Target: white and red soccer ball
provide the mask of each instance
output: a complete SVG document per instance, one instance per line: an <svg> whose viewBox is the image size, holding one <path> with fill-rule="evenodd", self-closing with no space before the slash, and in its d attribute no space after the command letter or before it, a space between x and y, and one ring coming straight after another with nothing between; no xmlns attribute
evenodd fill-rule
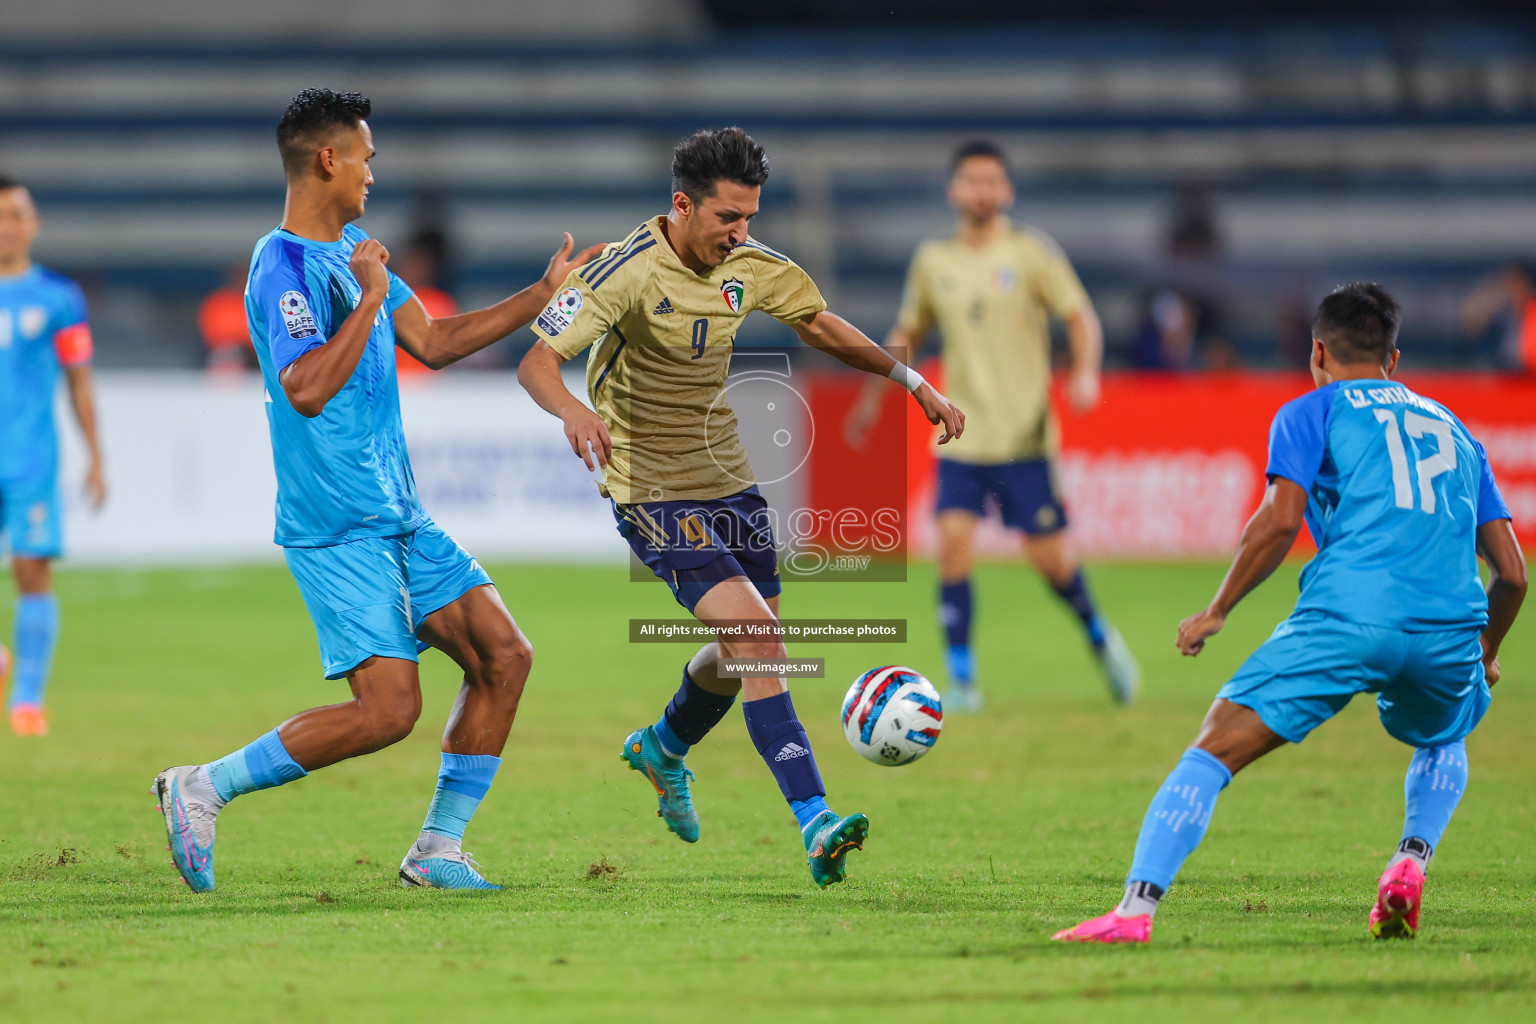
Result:
<svg viewBox="0 0 1536 1024"><path fill-rule="evenodd" d="M842 705L841 719L848 742L863 757L877 764L895 767L911 763L932 749L942 727L942 705L938 692L928 680L912 669L900 666L884 666L864 673L851 686Z"/></svg>

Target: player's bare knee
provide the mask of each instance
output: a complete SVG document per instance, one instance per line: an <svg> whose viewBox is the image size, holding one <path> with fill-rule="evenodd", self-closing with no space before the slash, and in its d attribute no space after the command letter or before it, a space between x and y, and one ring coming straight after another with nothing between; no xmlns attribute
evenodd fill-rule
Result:
<svg viewBox="0 0 1536 1024"><path fill-rule="evenodd" d="M533 647L520 632L489 650L479 665L478 679L472 680L494 691L509 694L514 701L530 674L533 661Z"/></svg>
<svg viewBox="0 0 1536 1024"><path fill-rule="evenodd" d="M787 657L787 648L781 640L766 640L762 641L750 641L731 645L737 652L733 656L738 658L758 660L771 659L782 659Z"/></svg>
<svg viewBox="0 0 1536 1024"><path fill-rule="evenodd" d="M1266 726L1258 714L1251 709L1225 700L1217 700L1208 712L1193 746L1214 756L1234 775L1247 766L1287 742Z"/></svg>
<svg viewBox="0 0 1536 1024"><path fill-rule="evenodd" d="M419 691L412 695L401 695L395 699L377 702L365 707L367 727L379 747L387 746L404 739L411 733L420 715L422 707Z"/></svg>

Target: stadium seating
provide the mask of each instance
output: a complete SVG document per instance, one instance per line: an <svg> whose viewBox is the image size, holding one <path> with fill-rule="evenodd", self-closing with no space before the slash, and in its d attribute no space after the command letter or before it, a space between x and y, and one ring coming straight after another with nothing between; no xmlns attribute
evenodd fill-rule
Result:
<svg viewBox="0 0 1536 1024"><path fill-rule="evenodd" d="M132 47L0 44L0 167L32 180L48 221L39 254L89 284L108 365L192 365L198 358L194 303L278 216L282 180L269 133L286 97L311 81L359 88L375 100L379 180L365 225L387 241L402 242L422 197L442 205L457 252L451 285L469 303L534 276L565 227L583 242L618 237L665 202L667 145L699 125L740 122L769 145L775 166L759 234L809 267L837 303L873 333L890 324L905 260L916 242L947 227L941 192L946 151L973 133L1000 138L1017 159L1021 219L1043 226L1069 250L1097 298L1114 344L1134 333L1147 287L1189 273L1222 295L1230 330L1249 364L1274 363L1275 323L1324 284L1345 274L1381 276L1409 297L1409 341L1458 366L1482 357L1456 342L1455 306L1472 281L1494 264L1531 253L1536 209L1536 146L1526 128L1535 99L1532 59L1520 42L1465 28L1412 40L1363 30L1175 37L1144 33L816 36L758 34L722 49L708 36L667 46L604 42L531 47L489 42L417 49L405 43ZM1192 182L1211 191L1222 257L1207 267L1169 268L1163 244L1177 189ZM742 344L782 344L784 332L765 321L749 327Z"/></svg>

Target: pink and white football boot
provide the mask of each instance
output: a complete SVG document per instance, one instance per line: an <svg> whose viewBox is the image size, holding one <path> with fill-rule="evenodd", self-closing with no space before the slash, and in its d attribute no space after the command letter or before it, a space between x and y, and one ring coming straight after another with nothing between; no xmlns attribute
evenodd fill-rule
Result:
<svg viewBox="0 0 1536 1024"><path fill-rule="evenodd" d="M1150 914L1123 917L1113 910L1103 916L1085 921L1070 929L1064 929L1053 935L1053 941L1144 944L1149 942L1154 920Z"/></svg>
<svg viewBox="0 0 1536 1024"><path fill-rule="evenodd" d="M1415 860L1404 859L1386 870L1379 879L1377 901L1369 916L1369 932L1373 938L1414 938L1417 933L1425 876Z"/></svg>

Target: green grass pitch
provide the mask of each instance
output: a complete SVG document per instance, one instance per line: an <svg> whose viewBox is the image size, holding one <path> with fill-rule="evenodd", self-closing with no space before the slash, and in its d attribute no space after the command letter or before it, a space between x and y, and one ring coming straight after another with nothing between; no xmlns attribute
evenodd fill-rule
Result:
<svg viewBox="0 0 1536 1024"><path fill-rule="evenodd" d="M221 756L301 708L342 699L345 685L321 680L313 635L296 589L280 566L233 570L60 573L65 625L51 697L55 733L44 741L0 737L0 1019L8 1021L680 1021L1355 1020L1536 1019L1536 745L1536 629L1516 626L1490 716L1471 740L1472 785L1437 857L1419 941L1373 944L1364 933L1376 875L1398 838L1407 750L1384 736L1364 699L1304 744L1260 762L1223 795L1211 832L1164 903L1151 949L1061 947L1048 935L1113 903L1148 799L1191 737L1211 694L1294 600L1294 565L1252 597L1199 660L1179 659L1172 643L1178 618L1202 606L1221 573L1219 565L1097 566L1091 578L1102 603L1141 656L1148 681L1143 702L1127 711L1111 707L1074 624L1023 566L995 565L980 571L978 657L991 706L983 718L950 717L935 752L910 768L882 769L856 758L840 735L835 714L846 685L861 669L897 660L941 676L930 567L914 566L909 584L795 585L786 591L785 615L892 616L911 621L908 646L825 645L791 652L828 657L829 679L796 683L795 695L837 809L869 813L872 839L850 862L850 882L824 892L812 887L792 819L734 713L691 758L704 834L696 847L679 843L657 821L649 787L617 758L625 731L653 720L674 689L685 647L627 643L628 617L681 614L660 584L628 583L623 569L500 566L498 584L537 649L535 668L501 773L466 842L505 893L452 894L399 889L395 868L419 826L435 778L437 741L457 681L441 654L424 656L425 713L414 735L394 748L237 801L219 821L216 893L194 896L176 880L147 787L160 767Z"/></svg>

